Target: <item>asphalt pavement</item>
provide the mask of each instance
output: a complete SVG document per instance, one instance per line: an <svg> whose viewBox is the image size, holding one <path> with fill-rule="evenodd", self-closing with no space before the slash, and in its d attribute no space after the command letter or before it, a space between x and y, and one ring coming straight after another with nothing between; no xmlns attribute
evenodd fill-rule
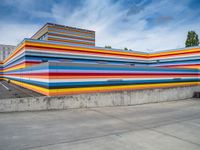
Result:
<svg viewBox="0 0 200 150"><path fill-rule="evenodd" d="M38 93L33 91L19 86L11 83L9 83L6 81L0 80L0 100L2 99L17 98L33 97L35 97L42 96L42 95Z"/></svg>

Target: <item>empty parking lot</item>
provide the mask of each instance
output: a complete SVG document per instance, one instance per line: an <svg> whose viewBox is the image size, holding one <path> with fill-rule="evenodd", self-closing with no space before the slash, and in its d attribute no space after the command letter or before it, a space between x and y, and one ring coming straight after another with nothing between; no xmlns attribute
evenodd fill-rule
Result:
<svg viewBox="0 0 200 150"><path fill-rule="evenodd" d="M40 94L35 92L24 88L13 84L11 83L6 82L8 81L2 81L1 79L0 84L0 99L16 98L32 97L43 96Z"/></svg>

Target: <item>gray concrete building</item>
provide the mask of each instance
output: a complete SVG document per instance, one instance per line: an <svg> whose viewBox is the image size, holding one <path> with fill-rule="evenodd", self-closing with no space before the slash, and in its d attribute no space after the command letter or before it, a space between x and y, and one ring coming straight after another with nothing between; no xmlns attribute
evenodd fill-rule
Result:
<svg viewBox="0 0 200 150"><path fill-rule="evenodd" d="M15 47L16 46L8 45L0 44L0 61L2 61L6 59L10 54Z"/></svg>

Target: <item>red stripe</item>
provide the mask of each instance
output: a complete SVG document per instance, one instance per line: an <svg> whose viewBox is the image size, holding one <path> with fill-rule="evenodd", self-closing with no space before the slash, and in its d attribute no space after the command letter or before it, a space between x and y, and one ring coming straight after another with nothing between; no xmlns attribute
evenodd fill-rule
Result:
<svg viewBox="0 0 200 150"><path fill-rule="evenodd" d="M175 67L184 66L182 67L187 66L200 66L200 64L181 64L179 65L161 65L158 67ZM155 65L155 67L156 67L156 66Z"/></svg>
<svg viewBox="0 0 200 150"><path fill-rule="evenodd" d="M48 76L46 75L53 76L112 76L110 75L115 76L134 76L132 75L137 76L156 76L154 75L159 76L165 76L163 75L171 76L178 75L185 76L183 75L197 76L197 74L191 74L187 73L189 74L184 73L180 74L176 73L51 73L53 72L49 73L47 72L45 73L22 73L10 74L10 75L28 75L43 76ZM4 75L9 75L8 73Z"/></svg>
<svg viewBox="0 0 200 150"><path fill-rule="evenodd" d="M78 50L74 50L59 48L54 48L46 46L41 46L43 47L39 46L35 46L29 45L26 44L26 48L36 48L40 50L42 50L46 49L52 51L58 51L60 50L66 52L66 51L74 53L78 52L83 53L92 54L96 54L97 56L102 54L104 55L111 56L109 55L116 56L126 56L131 57L135 58L133 57L144 58L148 58L148 56L137 56L137 54L133 55L123 54L116 54L115 52L115 54L106 52L102 50L102 52L85 51ZM87 50L92 50L90 49L89 49ZM133 54L132 52L131 54Z"/></svg>

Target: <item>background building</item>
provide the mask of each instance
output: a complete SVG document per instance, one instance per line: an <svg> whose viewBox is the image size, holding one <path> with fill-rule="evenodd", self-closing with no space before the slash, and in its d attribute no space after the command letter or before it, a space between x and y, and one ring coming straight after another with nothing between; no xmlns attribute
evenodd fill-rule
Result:
<svg viewBox="0 0 200 150"><path fill-rule="evenodd" d="M14 51L15 46L10 45L6 45L0 44L0 61L2 61L6 59L10 54L12 51L13 49Z"/></svg>
<svg viewBox="0 0 200 150"><path fill-rule="evenodd" d="M59 42L74 44L84 45L91 46L95 46L95 31L83 29L72 27L61 25L51 23L47 23L37 32L32 37L32 39L41 40L45 40Z"/></svg>

